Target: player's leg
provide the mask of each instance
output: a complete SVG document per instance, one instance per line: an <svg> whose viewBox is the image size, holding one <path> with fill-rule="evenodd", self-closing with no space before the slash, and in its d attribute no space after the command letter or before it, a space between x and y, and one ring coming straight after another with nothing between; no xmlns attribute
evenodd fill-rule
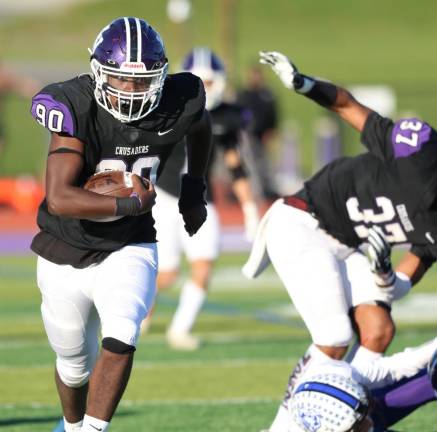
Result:
<svg viewBox="0 0 437 432"><path fill-rule="evenodd" d="M386 350L394 335L395 327L390 312L389 300L383 290L375 284L373 274L371 273L368 260L366 256L359 252L353 252L344 262L340 263L345 288L348 300L348 304L352 306L351 314L358 337L358 341L352 352L348 357L348 361L355 365L361 362L365 363L380 357Z"/></svg>
<svg viewBox="0 0 437 432"><path fill-rule="evenodd" d="M157 187L157 194L156 203L152 210L155 221L155 228L157 232L158 262L159 264L157 280L157 297L159 296L159 291L164 290L170 287L176 282L179 275L180 260L182 251L181 238L181 233L183 229L183 220L178 209L178 199L169 194ZM155 299L155 305L141 324L141 332L143 333L147 331L150 325L152 316L154 312L157 298Z"/></svg>
<svg viewBox="0 0 437 432"><path fill-rule="evenodd" d="M338 246L334 240L318 228L317 221L309 214L283 204L275 206L267 223L266 232L267 250L272 263L285 286L294 305L304 321L312 337L313 344L290 375L284 400L271 427L271 431L284 431L288 421L287 404L296 382L312 362L325 361L327 357L338 359L342 357L346 351L353 334L348 312L348 307L343 290L342 280L336 255Z"/></svg>
<svg viewBox="0 0 437 432"><path fill-rule="evenodd" d="M141 245L129 245L116 252L112 253L106 260L97 267L98 272L96 277L93 298L102 323L102 349L90 379L87 408L83 426L83 432L92 432L96 430L106 430L128 382L132 365L133 355L140 330L140 324L152 307L156 288L157 261L156 244L143 244Z"/></svg>
<svg viewBox="0 0 437 432"><path fill-rule="evenodd" d="M316 347L330 357L338 359L343 356L352 337L352 331L339 263L332 243L334 239L318 228L318 223L310 214L296 209L284 203L275 207L268 221L266 232L267 250L272 263L289 294L292 301L305 323Z"/></svg>
<svg viewBox="0 0 437 432"><path fill-rule="evenodd" d="M57 355L56 364L55 378L64 416L64 427L66 432L80 430L85 412L89 376L96 360L98 350L97 335L99 327L99 319L92 302L87 293L91 280L90 273L87 269L78 270L68 266L59 266L39 257L38 262L38 285L42 294L42 301L41 310L45 328L51 346Z"/></svg>
<svg viewBox="0 0 437 432"><path fill-rule="evenodd" d="M190 263L190 278L184 283L182 287L178 305L167 332L167 340L170 346L175 349L188 350L196 350L200 345L200 340L190 332L192 329L206 299L207 295L207 289L213 265L213 262L208 260L195 260Z"/></svg>
<svg viewBox="0 0 437 432"><path fill-rule="evenodd" d="M155 223L155 228L157 232L157 239L159 271L157 278L157 284L158 290L165 289L169 287L175 283L178 276L182 247L181 234L184 230L183 225L183 219L179 213L178 204L178 199L157 187L157 192L156 203L152 210Z"/></svg>
<svg viewBox="0 0 437 432"><path fill-rule="evenodd" d="M193 350L198 348L200 341L190 332L197 318L206 299L208 286L214 262L218 255L219 251L219 222L217 213L214 205L208 204L207 208L208 214L207 219L195 236L189 237L184 231L183 236L183 246L188 260L190 264L190 278L183 285L180 296L178 306L172 320L167 333L167 339L169 343L173 348L178 349Z"/></svg>

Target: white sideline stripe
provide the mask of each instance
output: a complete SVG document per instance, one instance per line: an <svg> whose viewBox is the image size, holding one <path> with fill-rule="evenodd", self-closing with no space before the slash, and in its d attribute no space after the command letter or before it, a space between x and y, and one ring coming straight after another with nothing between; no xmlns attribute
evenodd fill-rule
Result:
<svg viewBox="0 0 437 432"><path fill-rule="evenodd" d="M211 359L187 361L161 362L137 361L139 362L134 361L134 370L139 369L143 370L150 369L162 369L191 368L214 368L218 367L229 368L235 367L237 368L260 365L278 365L286 363L287 364L291 363L289 356L282 358L275 358L253 359L239 358L230 360L218 361ZM26 370L38 370L53 369L53 363L48 364L31 365L21 366L0 366L0 372L7 372L13 370L17 370L25 367Z"/></svg>
<svg viewBox="0 0 437 432"><path fill-rule="evenodd" d="M122 400L119 405L125 407L140 406L157 406L161 405L184 406L214 406L237 405L278 402L281 399L269 397L235 397L237 398L211 399L189 399L183 400L179 399L175 400L169 399L159 400L161 399L143 400ZM56 408L60 405L58 403L50 404L44 404L37 402L29 402L31 403L19 404L0 404L0 409L26 409L24 408L39 409Z"/></svg>
<svg viewBox="0 0 437 432"><path fill-rule="evenodd" d="M278 402L280 399L269 397L239 397L235 398L215 399L203 399L171 400L140 400L130 401L132 400L121 401L121 405L127 407L131 406L160 405L180 405L203 406L237 405Z"/></svg>
<svg viewBox="0 0 437 432"><path fill-rule="evenodd" d="M256 333L232 331L227 332L209 331L207 332L199 332L198 334L208 343L228 343L254 341L271 341L272 333L268 331L263 332L257 331ZM30 341L29 342L23 341L0 341L0 350L5 349L21 348L38 347L42 346L47 347L48 343L46 339L42 339L40 342ZM165 334L147 334L139 340L139 344L147 343L165 343ZM278 339L290 340L290 336L286 334L282 334L274 337Z"/></svg>

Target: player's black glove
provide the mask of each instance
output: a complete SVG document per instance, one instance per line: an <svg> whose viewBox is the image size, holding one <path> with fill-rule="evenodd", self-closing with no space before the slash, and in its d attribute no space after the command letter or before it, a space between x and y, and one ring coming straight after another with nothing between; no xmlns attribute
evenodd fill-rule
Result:
<svg viewBox="0 0 437 432"><path fill-rule="evenodd" d="M184 224L185 229L190 236L194 235L205 222L207 215L205 195L206 187L205 181L203 177L192 177L185 173L182 177L180 196L178 204L179 206L179 211L182 215L185 225Z"/></svg>
<svg viewBox="0 0 437 432"><path fill-rule="evenodd" d="M371 268L372 272L377 276L377 281L378 285L388 286L394 283L395 275L393 271L391 261L391 247L385 237L384 233L381 228L375 225L368 230L368 244L369 242L368 253L370 258Z"/></svg>

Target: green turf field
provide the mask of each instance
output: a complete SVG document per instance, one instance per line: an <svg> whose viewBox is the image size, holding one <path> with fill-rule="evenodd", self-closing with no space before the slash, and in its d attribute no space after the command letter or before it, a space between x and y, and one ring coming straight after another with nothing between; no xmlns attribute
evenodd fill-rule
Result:
<svg viewBox="0 0 437 432"><path fill-rule="evenodd" d="M307 334L299 318L286 312L290 304L287 296L271 269L256 282L246 281L239 276L239 268L245 257L238 255L225 255L219 260L209 299L194 332L203 338L204 346L196 353L182 353L169 350L164 342L164 332L175 306L178 292L174 290L161 294L150 332L142 337L136 355L136 361L129 385L111 428L115 432L134 431L171 432L257 431L270 424L283 392L289 371L309 342ZM52 431L60 414L53 378L53 355L48 347L39 315L39 294L35 284L34 257L10 258L0 257L0 430L5 432ZM436 336L437 324L430 322L419 325L401 324L391 351L417 344ZM436 432L437 412L435 406L428 405L399 425L396 430L406 432ZM430 292L436 273L431 273L426 283L418 286L418 292Z"/></svg>

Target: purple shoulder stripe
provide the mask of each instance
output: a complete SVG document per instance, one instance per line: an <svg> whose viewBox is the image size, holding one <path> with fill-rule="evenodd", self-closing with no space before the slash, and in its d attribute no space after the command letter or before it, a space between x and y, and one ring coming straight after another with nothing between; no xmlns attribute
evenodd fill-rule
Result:
<svg viewBox="0 0 437 432"><path fill-rule="evenodd" d="M43 93L40 93L33 98L32 101L31 113L35 120L43 126L53 132L65 132L74 137L74 126L72 114L67 106L63 103L54 99L52 95Z"/></svg>
<svg viewBox="0 0 437 432"><path fill-rule="evenodd" d="M392 131L391 138L395 158L400 158L407 157L421 150L424 144L429 141L432 128L426 123L421 121L416 118L409 118L407 119L401 119L395 123Z"/></svg>

